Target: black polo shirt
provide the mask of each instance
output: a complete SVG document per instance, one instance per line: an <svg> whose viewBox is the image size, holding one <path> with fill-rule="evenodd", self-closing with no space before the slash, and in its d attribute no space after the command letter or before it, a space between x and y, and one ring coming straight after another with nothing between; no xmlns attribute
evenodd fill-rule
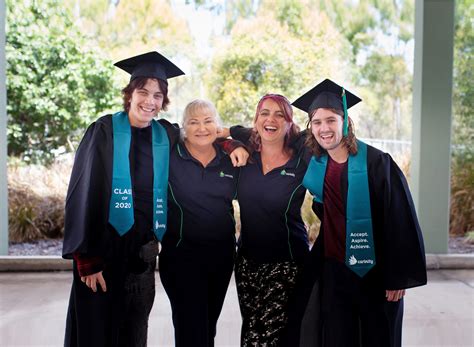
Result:
<svg viewBox="0 0 474 347"><path fill-rule="evenodd" d="M171 152L170 156L168 202L168 226L163 241L163 248L170 247L176 247L194 249L204 249L210 247L220 247L226 252L230 249L235 247L235 224L233 212L232 201L236 196L237 185L240 169L233 167L229 157L218 146L214 145L216 152L216 157L205 167L197 160L191 156L182 142L176 145Z"/></svg>
<svg viewBox="0 0 474 347"><path fill-rule="evenodd" d="M242 168L238 188L238 199L240 207L242 229L239 241L239 252L246 257L258 262L277 262L293 260L300 262L309 251L307 232L301 216L301 208L307 190L301 184L307 168L307 164L303 157L305 153L304 148L294 148L294 153L291 159L283 166L276 168L264 175L263 173L260 153L255 151L252 155L253 162ZM248 143L248 132L240 127L231 127L232 137L244 143Z"/></svg>

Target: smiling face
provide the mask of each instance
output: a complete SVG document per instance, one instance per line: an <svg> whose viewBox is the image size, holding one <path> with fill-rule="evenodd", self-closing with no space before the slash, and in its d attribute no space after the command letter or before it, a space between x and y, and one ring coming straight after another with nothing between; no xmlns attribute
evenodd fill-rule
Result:
<svg viewBox="0 0 474 347"><path fill-rule="evenodd" d="M285 136L287 134L291 124L285 118L285 114L278 104L273 99L267 99L263 101L255 121L255 126L256 130L260 136L263 145L265 143L273 143L284 142Z"/></svg>
<svg viewBox="0 0 474 347"><path fill-rule="evenodd" d="M329 109L323 108L318 108L311 118L311 131L314 137L321 147L329 152L338 150L342 147L343 131L343 117Z"/></svg>
<svg viewBox="0 0 474 347"><path fill-rule="evenodd" d="M130 124L133 126L142 128L148 126L153 118L155 117L162 108L164 96L160 88L158 81L154 79L148 79L144 86L140 88L136 88L133 92L130 99L130 107L128 112Z"/></svg>
<svg viewBox="0 0 474 347"><path fill-rule="evenodd" d="M207 104L197 104L197 101L193 104L185 112L186 114L183 125L185 136L185 141L193 146L197 146L201 147L212 146L217 137L218 129L219 128L216 114L213 109L207 106Z"/></svg>

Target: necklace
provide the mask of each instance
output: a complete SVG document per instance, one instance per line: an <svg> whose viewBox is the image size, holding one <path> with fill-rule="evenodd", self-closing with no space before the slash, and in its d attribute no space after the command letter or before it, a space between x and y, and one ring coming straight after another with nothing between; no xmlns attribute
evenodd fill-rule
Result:
<svg viewBox="0 0 474 347"><path fill-rule="evenodd" d="M290 156L285 153L280 153L279 155L271 157L267 157L262 154L261 156L262 164L264 171L265 174L269 172L274 169L283 165L288 161L289 157Z"/></svg>

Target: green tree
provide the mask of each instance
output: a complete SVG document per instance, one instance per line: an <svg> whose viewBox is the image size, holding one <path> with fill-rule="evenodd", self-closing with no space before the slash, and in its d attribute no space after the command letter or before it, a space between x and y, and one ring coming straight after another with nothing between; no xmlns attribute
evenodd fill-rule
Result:
<svg viewBox="0 0 474 347"><path fill-rule="evenodd" d="M414 4L412 0L363 0L352 2L342 2L334 0L317 0L319 9L327 14L333 23L347 39L350 43L353 51L353 62L355 66L355 79L364 102L360 107L364 118L358 123L358 135L364 137L409 139L411 132L412 96L411 92L412 76L406 60L408 44L413 42L413 34Z"/></svg>
<svg viewBox="0 0 474 347"><path fill-rule="evenodd" d="M132 52L140 53L156 49L170 57L178 55L188 56L192 53L193 41L185 20L176 14L167 0L123 0L119 1L103 0L67 0L68 7L74 10L80 28L90 37L94 38L105 52L113 59L124 58L130 56Z"/></svg>
<svg viewBox="0 0 474 347"><path fill-rule="evenodd" d="M222 2L218 3L212 0L185 0L186 4L194 4L195 8L203 8L208 10L217 15L224 13L225 17L225 24L223 30L224 30L223 34L229 35L233 27L239 19L247 19L255 15L257 9L260 1L258 0L225 0Z"/></svg>
<svg viewBox="0 0 474 347"><path fill-rule="evenodd" d="M113 68L110 62L102 58L92 47L88 47L80 32L75 28L69 13L62 9L60 1L53 0L33 1L16 1L8 0L7 5L6 52L7 70L8 154L16 156L27 162L50 161L58 151L71 149L87 124L114 104L114 95L119 94L113 88L112 72Z"/></svg>
<svg viewBox="0 0 474 347"><path fill-rule="evenodd" d="M358 135L362 137L376 138L387 137L398 139L407 138L411 131L410 127L411 121L411 87L412 77L407 67L404 57L399 55L386 54L385 52L377 53L373 52L367 59L366 63L360 67L360 76L363 76L363 80L358 82L361 87L360 94L364 101L362 107L363 113L368 115L369 120L376 120L375 122L370 121L365 117L359 122L362 128Z"/></svg>
<svg viewBox="0 0 474 347"><path fill-rule="evenodd" d="M290 100L311 87L318 81L327 76L339 77L348 76L351 52L347 42L336 30L325 15L310 11L302 5L289 15L285 15L285 9L292 4L299 5L299 0L292 1L262 2L255 17L238 20L231 32L230 40L218 48L206 81L208 92L224 120L230 123L243 123L250 124L255 112L255 107L260 97L269 92L286 95ZM299 113L299 123L303 125L305 121L303 113Z"/></svg>
<svg viewBox="0 0 474 347"><path fill-rule="evenodd" d="M456 3L456 20L454 44L454 73L453 106L454 119L453 130L453 144L463 145L467 148L472 150L474 146L474 69L474 27L473 23L474 13L474 3L470 0L458 0Z"/></svg>
<svg viewBox="0 0 474 347"><path fill-rule="evenodd" d="M186 72L186 76L169 80L169 93L171 100L171 105L165 116L175 121L179 119L186 103L191 99L197 97L194 92L199 89L199 80L196 76L196 68L199 64L193 38L186 22L167 0L123 0L119 1L109 0L67 0L67 7L73 11L78 26L89 39L98 43L102 51L102 55L116 61L133 55L156 50L172 60ZM123 86L128 82L129 74L118 72L118 85Z"/></svg>
<svg viewBox="0 0 474 347"><path fill-rule="evenodd" d="M458 0L456 4L456 13L454 47L453 112L452 143L454 144L451 169L450 230L451 234L463 235L474 230L474 110L474 74L473 70L474 62L474 30L472 18L474 18L474 3L469 0Z"/></svg>

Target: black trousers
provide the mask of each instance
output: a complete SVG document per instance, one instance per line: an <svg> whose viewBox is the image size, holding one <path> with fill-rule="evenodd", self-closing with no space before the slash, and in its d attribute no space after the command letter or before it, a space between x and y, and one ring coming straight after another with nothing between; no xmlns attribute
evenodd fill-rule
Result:
<svg viewBox="0 0 474 347"><path fill-rule="evenodd" d="M403 310L403 299L398 302L388 302L385 297L385 290L380 279L369 272L364 278L360 278L343 264L332 260L326 260L323 269L321 306L322 332L323 347L401 347Z"/></svg>
<svg viewBox="0 0 474 347"><path fill-rule="evenodd" d="M171 304L175 338L175 347L209 347L214 346L214 340L216 333L216 327L233 270L234 258L233 248L230 248L228 253L221 254L222 250L218 254L209 249L201 251L189 251L171 246L164 246L159 257L159 267L160 277Z"/></svg>
<svg viewBox="0 0 474 347"><path fill-rule="evenodd" d="M153 305L155 293L155 275L156 259L146 264L145 272L137 273L130 272L127 264L120 258L106 266L103 274L107 287L107 292L102 292L99 285L96 294L82 282L74 263L73 282L67 315L65 341L64 346L95 347L135 346L142 347L147 345L148 318Z"/></svg>

